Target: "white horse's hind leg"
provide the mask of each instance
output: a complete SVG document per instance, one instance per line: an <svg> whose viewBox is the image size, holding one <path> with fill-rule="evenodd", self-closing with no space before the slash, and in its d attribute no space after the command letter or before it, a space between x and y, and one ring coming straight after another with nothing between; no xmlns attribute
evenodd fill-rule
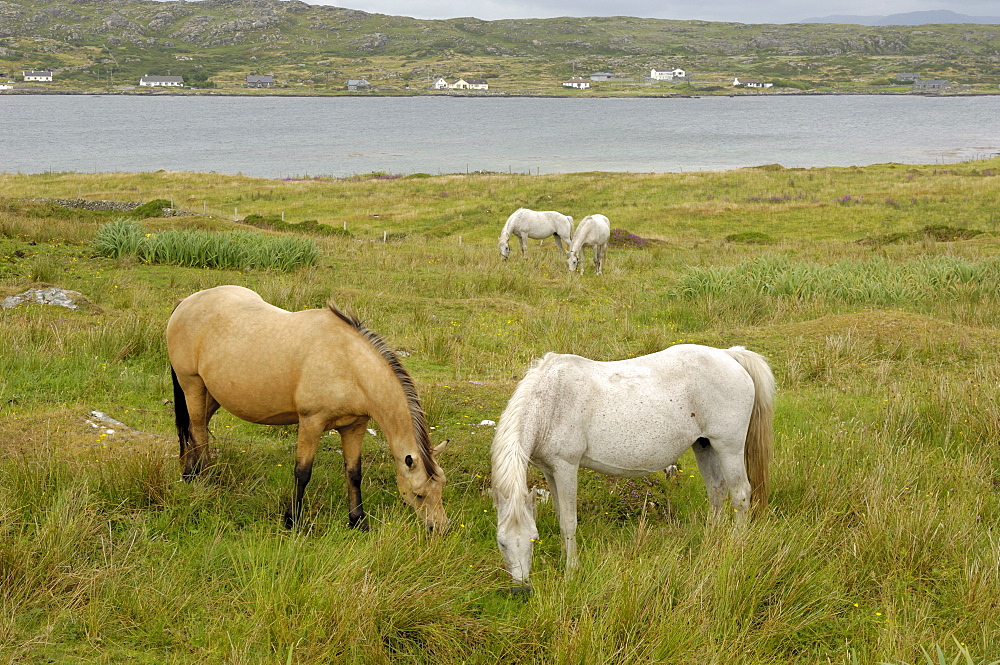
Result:
<svg viewBox="0 0 1000 665"><path fill-rule="evenodd" d="M707 440L700 440L693 445L693 449L699 470L705 482L712 513L712 518L718 518L723 512L727 488L726 481L720 463L719 456Z"/></svg>
<svg viewBox="0 0 1000 665"><path fill-rule="evenodd" d="M745 522L749 516L751 488L745 466L742 445L737 452L722 454L718 455L722 472L729 489L730 499L737 523Z"/></svg>
<svg viewBox="0 0 1000 665"><path fill-rule="evenodd" d="M563 256L567 256L570 245L570 241L564 240L558 233L553 235L554 240L558 247L560 252ZM565 247L563 246L565 241Z"/></svg>

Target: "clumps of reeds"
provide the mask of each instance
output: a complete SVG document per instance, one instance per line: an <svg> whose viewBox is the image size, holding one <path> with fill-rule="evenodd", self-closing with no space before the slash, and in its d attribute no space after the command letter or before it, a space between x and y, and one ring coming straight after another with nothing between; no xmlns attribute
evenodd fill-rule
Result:
<svg viewBox="0 0 1000 665"><path fill-rule="evenodd" d="M996 284L1000 279L1000 261L992 258L976 261L946 256L928 256L902 262L879 258L868 261L846 261L833 264L793 262L782 256L765 256L733 266L690 267L677 281L673 290L675 296L690 299L739 294L769 297L788 297L800 300L819 300L869 306L893 306L950 297L962 297L974 302L994 296Z"/></svg>
<svg viewBox="0 0 1000 665"><path fill-rule="evenodd" d="M331 236L350 236L351 234L347 229L328 225L320 223L316 220L306 220L296 223L285 222L278 216L265 216L252 214L245 217L241 222L255 227L269 230Z"/></svg>
<svg viewBox="0 0 1000 665"><path fill-rule="evenodd" d="M302 266L312 265L319 259L319 250L314 241L288 236L270 236L250 231L237 231L222 233L192 230L174 230L157 233L148 233L135 221L125 219L99 227L93 245L98 255L114 258L133 257L141 262L195 267L231 269L274 269L288 272Z"/></svg>

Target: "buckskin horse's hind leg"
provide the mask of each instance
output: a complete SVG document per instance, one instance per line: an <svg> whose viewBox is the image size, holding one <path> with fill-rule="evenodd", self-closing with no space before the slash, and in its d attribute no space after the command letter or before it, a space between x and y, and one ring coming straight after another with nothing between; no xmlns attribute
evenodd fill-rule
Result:
<svg viewBox="0 0 1000 665"><path fill-rule="evenodd" d="M209 435L208 424L211 418L218 409L220 405L210 394L202 381L196 376L187 381L184 387L184 393L190 424L190 439L187 445L181 450L181 462L184 480L190 481L200 474L207 465L207 455Z"/></svg>

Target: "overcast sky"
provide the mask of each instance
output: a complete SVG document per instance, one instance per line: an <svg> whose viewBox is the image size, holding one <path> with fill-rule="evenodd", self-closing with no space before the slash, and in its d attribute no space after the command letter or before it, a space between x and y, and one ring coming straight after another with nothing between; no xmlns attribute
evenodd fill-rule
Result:
<svg viewBox="0 0 1000 665"><path fill-rule="evenodd" d="M612 2L605 0L478 0L474 2L462 0L304 0L309 4L333 5L371 12L427 19L437 19L470 16L486 20L517 18L547 18L563 16L627 16L687 20L693 19L749 23L788 23L810 18L834 15L855 15L868 16L944 9L972 16L997 16L1000 12L997 0L622 0Z"/></svg>

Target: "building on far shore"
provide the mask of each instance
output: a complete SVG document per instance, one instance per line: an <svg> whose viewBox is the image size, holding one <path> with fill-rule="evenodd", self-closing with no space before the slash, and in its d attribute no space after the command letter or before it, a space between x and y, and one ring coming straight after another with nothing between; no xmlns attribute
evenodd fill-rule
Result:
<svg viewBox="0 0 1000 665"><path fill-rule="evenodd" d="M761 81L762 80L744 78L743 80L738 77L734 78L733 87L759 88L768 88L773 87L773 83Z"/></svg>
<svg viewBox="0 0 1000 665"><path fill-rule="evenodd" d="M270 88L275 84L274 77L271 75L246 75L246 86L249 88Z"/></svg>
<svg viewBox="0 0 1000 665"><path fill-rule="evenodd" d="M184 83L182 76L159 76L145 75L140 78L139 85L145 87L183 87Z"/></svg>
<svg viewBox="0 0 1000 665"><path fill-rule="evenodd" d="M347 89L350 91L367 91L371 89L371 85L366 79L362 78L363 79L356 79L348 80L347 85Z"/></svg>
<svg viewBox="0 0 1000 665"><path fill-rule="evenodd" d="M22 71L24 81L45 82L51 82L53 79L53 74L51 70L42 70L38 71Z"/></svg>
<svg viewBox="0 0 1000 665"><path fill-rule="evenodd" d="M562 86L565 87L577 89L586 89L590 87L590 81L581 77L574 77L567 80L562 83Z"/></svg>
<svg viewBox="0 0 1000 665"><path fill-rule="evenodd" d="M678 68L670 70L662 70L653 68L655 69L651 69L650 78L659 81L672 81L675 79L686 78L686 71L682 69Z"/></svg>

